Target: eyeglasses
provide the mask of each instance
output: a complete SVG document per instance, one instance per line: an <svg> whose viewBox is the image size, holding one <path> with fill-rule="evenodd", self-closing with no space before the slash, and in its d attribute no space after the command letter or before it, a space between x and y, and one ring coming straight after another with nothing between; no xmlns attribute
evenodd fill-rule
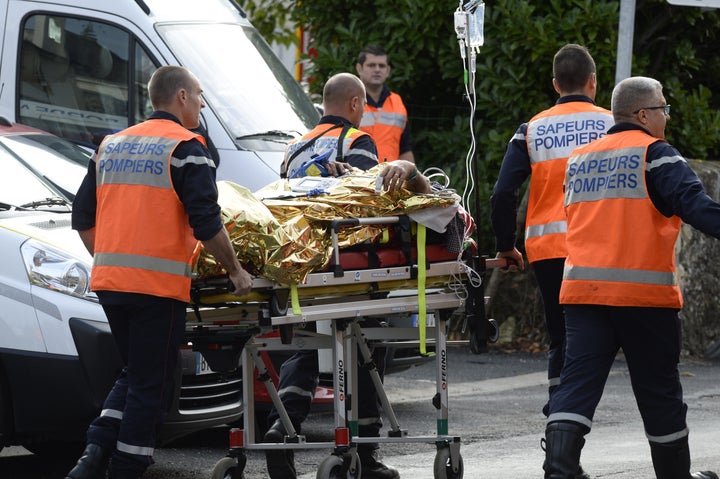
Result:
<svg viewBox="0 0 720 479"><path fill-rule="evenodd" d="M644 109L647 110L651 110L662 109L664 113L665 117L670 115L670 109L671 107L668 103L668 105L649 107L643 107L631 113L636 114L640 111Z"/></svg>

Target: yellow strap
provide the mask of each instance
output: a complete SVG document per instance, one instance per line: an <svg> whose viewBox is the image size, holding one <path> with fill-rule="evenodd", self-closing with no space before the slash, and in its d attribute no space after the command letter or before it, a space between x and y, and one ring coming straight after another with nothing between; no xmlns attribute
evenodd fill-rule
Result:
<svg viewBox="0 0 720 479"><path fill-rule="evenodd" d="M291 299L291 303L293 315L301 317L302 313L299 302L299 297L296 283L292 283L290 286Z"/></svg>
<svg viewBox="0 0 720 479"><path fill-rule="evenodd" d="M426 293L425 289L426 283L426 252L425 248L426 240L426 229L424 225L418 223L417 234L417 255L418 277L418 321L420 348L421 355L426 356L428 355L426 348L426 328L427 316Z"/></svg>

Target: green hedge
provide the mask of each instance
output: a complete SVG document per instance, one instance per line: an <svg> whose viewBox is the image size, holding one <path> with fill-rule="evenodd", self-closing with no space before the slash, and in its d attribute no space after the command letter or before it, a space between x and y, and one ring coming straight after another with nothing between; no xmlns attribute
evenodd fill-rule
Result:
<svg viewBox="0 0 720 479"><path fill-rule="evenodd" d="M470 124L470 104L464 94L463 70L452 19L458 2L395 0L335 0L278 3L270 0L253 0L242 4L266 38L289 42L293 30L278 27L294 24L307 26L312 35L311 45L318 55L313 60L311 92L320 93L325 79L334 73L353 70L357 52L367 44L380 44L389 51L393 68L389 84L404 97L409 110L416 158L421 167L439 166L451 176L452 186L462 193L465 183L465 160L471 143ZM485 43L477 57L475 137L480 180L476 186L479 196L479 210L470 204L481 231L481 251L494 255L494 246L487 219L490 193L507 143L520 123L554 103L557 97L552 87L552 56L565 43L581 43L589 48L597 63L599 87L597 103L608 108L615 75L620 1L582 0L550 0L542 2L513 0L486 0ZM637 0L632 75L653 76L665 84L665 95L673 109L667 129L668 140L689 158L720 159L720 91L718 43L720 39L720 10L670 6L663 0Z"/></svg>

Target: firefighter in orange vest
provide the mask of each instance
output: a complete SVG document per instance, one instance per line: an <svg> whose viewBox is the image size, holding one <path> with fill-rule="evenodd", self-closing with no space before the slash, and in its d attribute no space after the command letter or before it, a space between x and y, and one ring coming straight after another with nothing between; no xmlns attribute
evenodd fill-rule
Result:
<svg viewBox="0 0 720 479"><path fill-rule="evenodd" d="M380 162L391 161L399 159L415 162L411 146L411 141L407 110L399 94L392 92L385 83L390 73L391 69L387 52L379 46L368 46L360 52L356 65L357 74L365 86L367 93L367 101L360 125L360 129L370 134L374 139L378 149L378 158Z"/></svg>
<svg viewBox="0 0 720 479"><path fill-rule="evenodd" d="M528 122L521 125L509 143L491 199L491 220L496 239L497 257L510 257L517 266L510 266L512 270L524 268L523 256L515 247L516 239L517 207L519 192L526 179L530 177L525 236L525 251L534 271L543 302L549 343L548 358L548 387L550 396L558 384L563 363L565 334L563 310L559 303L559 294L564 262L567 252L565 244L566 221L563 206L562 186L568 154L576 147L603 136L614 122L610 111L595 105L596 87L596 70L594 60L584 46L569 44L559 49L553 60L553 86L560 96L554 106L537 114ZM547 404L542 411L547 415ZM579 472L578 477L588 477Z"/></svg>
<svg viewBox="0 0 720 479"><path fill-rule="evenodd" d="M364 85L356 76L349 73L339 73L328 79L323 90L323 108L325 113L318 126L298 140L290 143L286 150L283 169L289 179L310 175L321 176L341 176L354 168L366 170L378 165L376 146L372 137L356 128L362 117L366 95ZM319 377L318 356L317 350L300 350L282 364L279 376L278 393L295 430L299 432L310 410ZM382 426L381 407L374 384L367 368L359 368L358 373L358 436L378 437ZM432 192L429 180L420 173L412 162L400 160L386 166L379 174L383 179L383 188L391 192L403 187L416 192L428 193ZM357 449L361 465L361 479L396 479L400 477L397 470L381 462L377 456L378 443L361 443ZM270 479L293 479L297 477L293 450L268 449L265 455ZM268 415L268 430L264 436L264 442L283 443L287 433L277 410L273 408ZM372 353L379 375L383 378L386 348L376 347ZM375 327L381 325L374 317L363 320L363 327ZM314 331L315 324L307 326Z"/></svg>
<svg viewBox="0 0 720 479"><path fill-rule="evenodd" d="M186 304L190 300L190 275L201 243L226 269L238 295L246 294L252 286L252 278L239 264L220 215L215 178L215 166L201 136L187 129L198 127L200 110L204 107L201 87L196 77L181 66L160 67L149 80L148 89L154 111L148 120L105 138L99 147L74 201L72 223L94 259L90 288L97 293L125 366L105 401L100 416L93 421L87 432L87 446L76 466L68 474L66 479L103 479L111 458L109 477L115 479L138 479L151 464L159 428L173 398L176 364L185 329Z"/></svg>
<svg viewBox="0 0 720 479"><path fill-rule="evenodd" d="M566 315L566 356L560 384L551 397L546 429L545 479L571 478L579 463L579 456L617 352L622 348L650 447L653 466L657 479L718 479L713 471L691 473L686 411L678 369L681 344L681 325L678 313L682 306L682 298L677 279L674 246L683 221L711 236L720 239L720 206L706 194L700 181L679 152L665 141L665 128L670 111L659 82L648 77L632 77L619 82L612 94L612 110L616 123L605 137L573 151L568 161L564 186L567 217L567 257L560 296Z"/></svg>

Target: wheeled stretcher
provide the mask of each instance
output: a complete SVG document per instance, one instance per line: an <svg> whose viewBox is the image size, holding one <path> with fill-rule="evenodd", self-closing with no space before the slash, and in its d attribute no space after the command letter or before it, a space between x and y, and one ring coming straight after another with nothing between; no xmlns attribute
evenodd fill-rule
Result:
<svg viewBox="0 0 720 479"><path fill-rule="evenodd" d="M506 266L504 260L480 258L467 249L459 253L449 252L445 245L427 241L425 230L404 216L387 217L339 219L329 224L328 233L332 236L333 252L330 264L307 275L302 283L289 285L262 278L255 278L251 294L241 299L226 293L226 277L204 278L193 283L193 314L188 323L193 346L200 350L213 369L228 370L240 362L242 368L244 405L243 428L231 429L229 455L218 462L213 472L213 479L238 479L243 477L247 450L327 448L333 452L318 466L317 477L321 479L338 477L359 478L362 470L355 447L363 443L413 442L435 444L438 449L433 468L435 478L460 478L464 475L459 437L448 434L447 329L451 314L462 313L470 331L470 348L479 348L485 341L497 339L495 323L485 317L482 277L487 269ZM295 431L268 372L267 352L304 350L331 350L332 356L334 442L309 442ZM436 369L436 391L431 400L437 412L437 434L430 436L414 436L400 426L371 358L369 345L419 348L422 354L434 354ZM357 395L358 350L364 367L369 368L389 426L387 437L358 437ZM255 396L255 372L263 383L288 433L283 443L256 443L255 403L248 399ZM341 250L337 235L345 228L364 224L379 225L395 231L395 240L385 245L377 243ZM371 317L384 318L414 314L418 316L418 327L362 327L362 319ZM311 322L322 322L327 328L317 327L317 334L301 328ZM267 337L266 332L279 329L279 336Z"/></svg>

